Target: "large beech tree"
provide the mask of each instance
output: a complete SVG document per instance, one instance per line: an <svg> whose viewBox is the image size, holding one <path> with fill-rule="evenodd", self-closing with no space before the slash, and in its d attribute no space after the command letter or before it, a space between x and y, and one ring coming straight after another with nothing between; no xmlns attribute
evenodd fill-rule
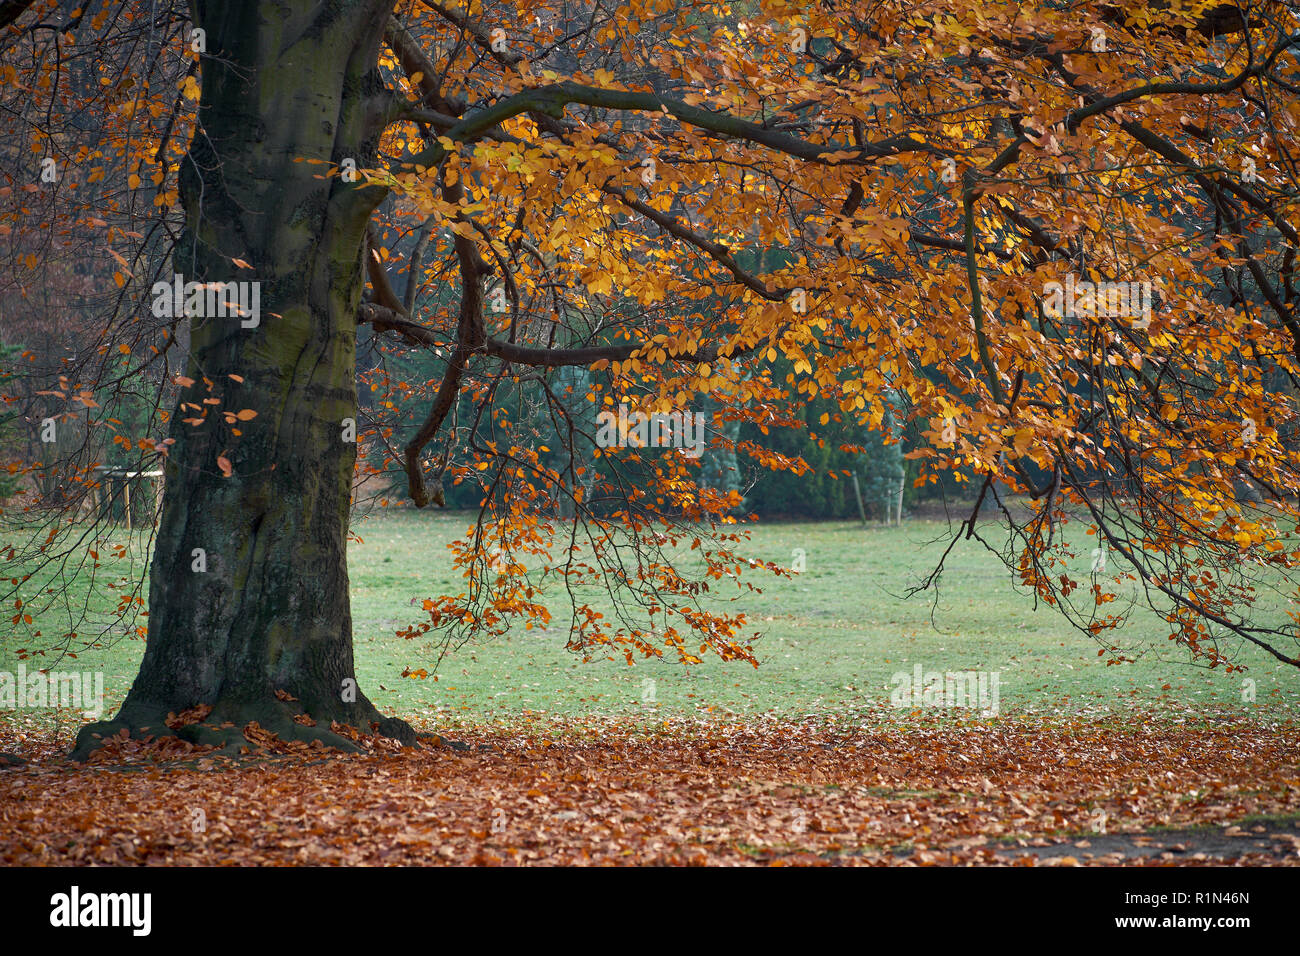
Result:
<svg viewBox="0 0 1300 956"><path fill-rule="evenodd" d="M69 261L96 256L101 328L73 355L31 364L62 419L79 418L90 437L117 426L104 396L149 374L169 382L147 434L115 435L167 473L150 574L145 662L119 715L82 731L79 754L109 733L168 733L238 747L251 721L284 737L346 745L341 724L413 741L408 724L379 714L355 685L346 560L350 508L361 479L392 472L420 508L467 481L482 491L481 515L450 557L466 574L462 592L431 596L407 634L490 635L567 610L569 646L580 653L753 660L742 603L750 571L790 572L746 557L737 495L704 485L698 459L653 448L594 448L591 411L714 408L710 448L757 467L803 471L805 463L735 439L734 421L792 428L799 404L830 397L845 423L880 427L897 404L925 434L923 482L950 468L970 482L978 503L954 535L997 549L1016 578L1123 660L1114 632L1131 598L1157 606L1190 656L1233 668L1235 639L1300 665L1293 623L1262 612L1295 590L1295 377L1300 357L1297 209L1300 23L1285 3L1091 2L574 3L285 2L273 4L3 4L3 60L7 159L0 220L12 267L3 315L51 295ZM61 500L28 503L13 531L41 527L30 546L8 545L11 563L96 561L81 524L37 519L95 484L90 438L73 454L15 469L61 475ZM153 288L174 278L197 283L258 283L258 315L165 314ZM392 365L412 349L436 355L440 374L424 383L397 377ZM1028 503L979 522L984 499ZM613 619L594 609L593 588L618 599Z"/></svg>

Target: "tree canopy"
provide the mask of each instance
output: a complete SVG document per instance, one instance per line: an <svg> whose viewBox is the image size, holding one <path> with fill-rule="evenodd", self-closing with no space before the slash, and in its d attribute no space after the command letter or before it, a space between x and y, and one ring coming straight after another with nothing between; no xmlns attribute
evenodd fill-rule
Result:
<svg viewBox="0 0 1300 956"><path fill-rule="evenodd" d="M1296 276L1300 22L1289 4L1268 0L1245 9L1204 0L985 2L533 2L173 5L51 1L0 6L4 162L0 198L4 341L24 347L27 419L80 423L79 441L50 459L14 461L10 471L63 489L13 509L9 561L95 562L93 543L68 516L112 444L168 471L149 601L149 651L136 695L156 712L227 706L218 672L244 666L265 676L229 713L247 719L277 690L320 720L326 690L306 691L297 661L316 658L334 695L351 662L346 586L347 508L377 475L399 479L418 508L456 494L479 505L477 521L448 557L466 575L460 592L430 596L408 633L479 637L564 616L569 646L581 654L753 660L743 595L777 565L745 555L743 482L718 477L733 468L807 474L810 464L765 437L795 428L852 456L867 446L838 436L911 429L922 484L952 473L976 502L953 536L998 551L1013 578L1123 659L1111 636L1130 594L1165 612L1170 638L1210 664L1233 667L1232 635L1300 666L1295 630L1252 615L1260 600L1294 599L1300 291ZM702 455L629 434L598 441L597 417L709 413ZM308 626L301 605L322 598L291 565L302 550L337 574ZM195 548L224 555L214 572L184 576ZM175 692L141 690L178 678L198 655L207 662ZM622 611L611 619L592 605L593 588L614 594ZM37 602L15 575L11 599Z"/></svg>

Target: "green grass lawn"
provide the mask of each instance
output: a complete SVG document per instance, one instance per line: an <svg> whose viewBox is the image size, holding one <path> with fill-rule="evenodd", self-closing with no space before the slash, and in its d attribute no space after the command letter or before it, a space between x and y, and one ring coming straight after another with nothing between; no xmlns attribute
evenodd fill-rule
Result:
<svg viewBox="0 0 1300 956"><path fill-rule="evenodd" d="M1244 651L1245 675L1193 666L1168 638L1168 629L1154 612L1137 608L1119 636L1119 644L1146 651L1136 663L1107 667L1095 643L1068 626L1059 613L1015 588L1007 570L975 541L962 542L949 558L937 602L931 592L907 599L903 592L930 571L945 545L946 523L917 520L889 528L847 522L758 524L753 527L752 555L790 566L796 548L806 554L806 570L792 579L766 579L763 595L746 594L729 609L744 611L760 636L753 644L762 666L708 660L690 669L666 660L582 662L565 649L565 608L551 608L561 629L519 631L504 638L452 649L437 667L437 680L402 678L404 667L433 669L441 647L433 636L408 642L393 633L424 618L418 601L463 586L451 569L446 544L465 530L469 516L398 511L358 522L350 552L354 630L360 684L379 707L430 727L516 719L522 715L640 714L657 719L707 714L717 717L771 714L785 719L869 712L890 717L891 676L921 663L925 671L999 671L1001 711L1061 717L1168 710L1281 718L1297 713L1300 672L1253 650ZM107 625L112 600L92 602L92 625L72 646L78 657L58 664L61 669L104 670L108 711L115 711L138 667L144 641L107 632L99 646L86 647L84 637ZM67 629L65 608L39 614L31 626L44 634L36 639L24 628L0 641L0 670L15 671L18 649L38 650ZM137 537L126 557L118 558L101 546L102 572L127 577L142 566L143 541ZM1283 598L1259 613L1284 620ZM27 668L49 666L49 655L27 658ZM1243 700L1244 679L1254 680L1255 701ZM1079 570L1087 571L1090 549L1080 546Z"/></svg>

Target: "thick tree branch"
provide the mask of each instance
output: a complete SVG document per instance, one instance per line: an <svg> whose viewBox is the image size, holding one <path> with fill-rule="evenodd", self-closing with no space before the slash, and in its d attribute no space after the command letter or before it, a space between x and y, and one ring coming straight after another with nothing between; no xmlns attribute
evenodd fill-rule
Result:
<svg viewBox="0 0 1300 956"><path fill-rule="evenodd" d="M810 162L826 165L837 165L911 152L934 152L935 148L902 135L859 146L835 142L817 144L722 113L709 111L651 93L602 89L566 82L527 89L501 100L490 107L467 118L444 134L456 142L472 142L507 119L526 113L536 112L557 119L562 118L566 105L577 104L619 110L665 113L684 123L720 135L752 142ZM440 143L401 160L405 166L432 167L447 153Z"/></svg>
<svg viewBox="0 0 1300 956"><path fill-rule="evenodd" d="M408 264L407 280L402 303L405 311L409 316L414 310L414 300L420 284L419 275L422 268L424 255L432 236L434 217L430 217L422 227Z"/></svg>
<svg viewBox="0 0 1300 956"><path fill-rule="evenodd" d="M789 290L770 290L762 280L742 269L726 247L719 243L708 239L683 226L673 218L636 199L618 187L607 183L602 188L604 192L616 198L625 205L643 215L668 233L700 249L728 269L738 282L768 301L783 301L789 294Z"/></svg>
<svg viewBox="0 0 1300 956"><path fill-rule="evenodd" d="M367 240L365 254L367 271L375 297L375 301L386 308L403 315L409 318L409 312L396 294L390 283L387 273L378 254L378 235L372 223L367 228Z"/></svg>
<svg viewBox="0 0 1300 956"><path fill-rule="evenodd" d="M34 4L34 0L3 0L0 4L0 29L6 27L20 16Z"/></svg>
<svg viewBox="0 0 1300 956"><path fill-rule="evenodd" d="M477 352L513 363L538 368L589 367L603 361L626 361L645 348L646 342L638 341L615 345L600 345L570 348L548 348L524 346L492 338L485 338ZM369 324L377 331L394 332L412 344L428 347L442 347L449 344L431 330L375 303L362 303L357 314L358 324ZM671 360L690 363L711 362L721 357L740 357L753 350L753 346L728 350L723 346L707 346L692 352L670 356Z"/></svg>
<svg viewBox="0 0 1300 956"><path fill-rule="evenodd" d="M467 107L463 100L450 100L444 97L436 81L438 73L437 68L424 52L420 45L394 17L390 17L384 32L384 41L397 56L404 72L410 77L420 76L417 85L421 93L421 104L449 117L459 118Z"/></svg>

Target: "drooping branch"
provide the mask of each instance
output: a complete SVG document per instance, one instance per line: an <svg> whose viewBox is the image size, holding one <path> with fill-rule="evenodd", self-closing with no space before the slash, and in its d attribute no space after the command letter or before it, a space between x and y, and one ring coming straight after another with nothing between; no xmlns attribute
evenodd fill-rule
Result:
<svg viewBox="0 0 1300 956"><path fill-rule="evenodd" d="M964 235L968 282L971 294L971 312L978 354L988 380L991 393L997 405L1007 405L1000 378L1000 372L992 358L984 321L983 301L976 258L974 230L974 207L977 197L973 174L968 170L964 176L963 201Z"/></svg>
<svg viewBox="0 0 1300 956"><path fill-rule="evenodd" d="M481 277L484 263L474 243L468 236L456 234L455 245L462 285L455 347L429 414L420 429L404 449L409 495L418 508L426 507L430 500L421 471L420 454L437 433L458 398L461 381L473 354L483 348L485 333L481 311L482 303ZM447 202L458 205L464 199L464 180L457 180L453 185L443 184L442 193Z"/></svg>

